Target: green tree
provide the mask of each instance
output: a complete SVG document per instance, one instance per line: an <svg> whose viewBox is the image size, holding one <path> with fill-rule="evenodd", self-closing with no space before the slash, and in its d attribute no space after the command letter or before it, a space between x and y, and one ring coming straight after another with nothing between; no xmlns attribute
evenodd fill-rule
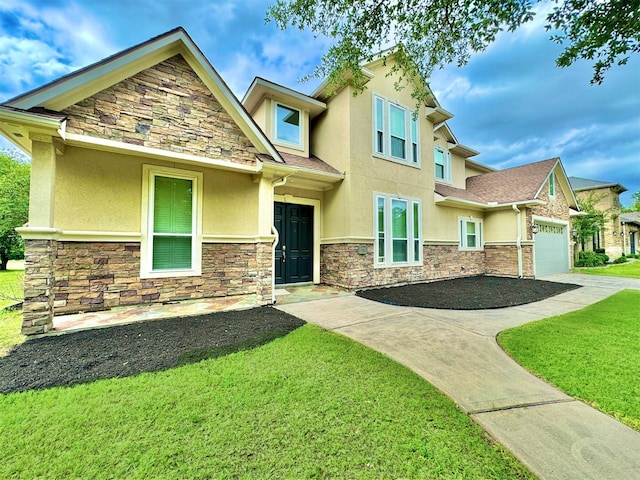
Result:
<svg viewBox="0 0 640 480"><path fill-rule="evenodd" d="M624 213L631 212L640 212L640 191L633 193L631 196L632 201L629 205L622 208L622 212Z"/></svg>
<svg viewBox="0 0 640 480"><path fill-rule="evenodd" d="M578 199L578 205L582 214L574 217L571 222L576 233L576 240L582 244L591 238L600 231L604 230L604 225L611 214L611 209L603 210L598 209L596 205L604 198L604 194L596 196L595 192L590 192L588 196L582 199Z"/></svg>
<svg viewBox="0 0 640 480"><path fill-rule="evenodd" d="M6 270L9 259L20 258L24 255L24 245L20 236L14 229L26 223L28 219L30 171L29 165L21 162L4 153L0 153L0 270Z"/></svg>
<svg viewBox="0 0 640 480"><path fill-rule="evenodd" d="M366 80L359 67L361 61L371 61L387 45L395 45L395 61L391 71L400 75L396 88L400 88L404 81L409 81L417 89L413 94L418 102L426 100L429 94L428 87L421 82L412 82L414 78L428 79L435 68L454 63L461 66L467 63L472 53L484 51L502 30L513 31L534 18L534 0L278 0L267 12L267 21L274 21L279 28L309 29L315 33L334 39L335 43L331 46L312 76L329 79L329 86L335 90L350 82L359 90L363 90ZM621 65L626 63L631 53L640 51L640 0L553 0L558 4L546 19L546 29L552 31L551 40L566 46L556 61L558 66L565 67L580 59L593 61L594 74L591 83L599 84L603 81L605 72L615 63Z"/></svg>

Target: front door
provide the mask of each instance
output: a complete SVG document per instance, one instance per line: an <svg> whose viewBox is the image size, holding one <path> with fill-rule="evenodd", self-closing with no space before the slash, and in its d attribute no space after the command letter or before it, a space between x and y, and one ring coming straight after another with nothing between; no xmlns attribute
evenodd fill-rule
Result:
<svg viewBox="0 0 640 480"><path fill-rule="evenodd" d="M313 206L276 202L274 208L274 222L279 235L279 241L276 247L275 260L275 278L276 284L283 284L305 282L310 282L313 278Z"/></svg>
<svg viewBox="0 0 640 480"><path fill-rule="evenodd" d="M631 254L635 254L636 252L636 247L635 249L636 241L636 232L630 232L630 252Z"/></svg>

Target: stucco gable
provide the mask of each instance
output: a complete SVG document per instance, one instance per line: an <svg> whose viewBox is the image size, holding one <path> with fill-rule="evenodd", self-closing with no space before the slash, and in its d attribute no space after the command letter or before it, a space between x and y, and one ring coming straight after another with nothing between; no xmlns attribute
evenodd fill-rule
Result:
<svg viewBox="0 0 640 480"><path fill-rule="evenodd" d="M253 164L258 151L235 121L181 55L176 55L113 85L61 111L68 117L66 132L175 152L248 164Z"/></svg>

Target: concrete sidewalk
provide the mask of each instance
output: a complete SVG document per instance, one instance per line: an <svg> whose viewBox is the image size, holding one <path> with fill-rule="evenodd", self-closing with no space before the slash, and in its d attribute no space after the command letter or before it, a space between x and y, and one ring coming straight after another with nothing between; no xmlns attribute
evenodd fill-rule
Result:
<svg viewBox="0 0 640 480"><path fill-rule="evenodd" d="M391 306L352 296L287 305L278 308L307 321L344 335L383 353L414 371L443 391L492 436L501 443L542 479L640 479L640 433L559 391L527 372L507 356L496 343L495 336L501 330L539 319L576 310L605 298L624 288L640 289L640 280L566 274L549 277L544 280L584 284L582 288L539 302L505 309L477 311L453 311Z"/></svg>

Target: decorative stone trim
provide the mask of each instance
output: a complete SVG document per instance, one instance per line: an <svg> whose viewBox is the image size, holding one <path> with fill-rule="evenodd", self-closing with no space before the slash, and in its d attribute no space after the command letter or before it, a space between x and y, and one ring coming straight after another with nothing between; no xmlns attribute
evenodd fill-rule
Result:
<svg viewBox="0 0 640 480"><path fill-rule="evenodd" d="M518 259L517 246L513 244L509 245L499 244L485 244L486 273L492 275L518 277ZM523 278L534 278L534 264L533 253L534 247L531 242L522 243L522 252Z"/></svg>
<svg viewBox="0 0 640 480"><path fill-rule="evenodd" d="M457 245L423 245L423 264L419 265L375 268L373 259L374 251L373 244L352 244L332 244L322 245L321 262L321 282L349 289L354 289L388 285L394 285L483 274L485 270L484 251L459 251ZM359 254L363 250L366 254Z"/></svg>
<svg viewBox="0 0 640 480"><path fill-rule="evenodd" d="M245 165L256 165L255 155L259 152L189 65L180 55L176 55L67 108L62 113L68 116L66 131L72 135L81 135L149 148L222 160Z"/></svg>
<svg viewBox="0 0 640 480"><path fill-rule="evenodd" d="M202 266L202 276L140 279L140 244L132 242L123 243L89 242L59 242L57 246L57 257L55 261L55 281L53 290L55 295L55 313L87 311L125 305L250 294L255 294L259 304L268 304L271 299L271 243L237 244L211 243L203 245Z"/></svg>
<svg viewBox="0 0 640 480"><path fill-rule="evenodd" d="M57 246L57 240L43 240L25 239L25 246L24 300L23 305L23 314L22 333L26 335L44 334L52 328L54 296L53 290L54 280L54 263Z"/></svg>

